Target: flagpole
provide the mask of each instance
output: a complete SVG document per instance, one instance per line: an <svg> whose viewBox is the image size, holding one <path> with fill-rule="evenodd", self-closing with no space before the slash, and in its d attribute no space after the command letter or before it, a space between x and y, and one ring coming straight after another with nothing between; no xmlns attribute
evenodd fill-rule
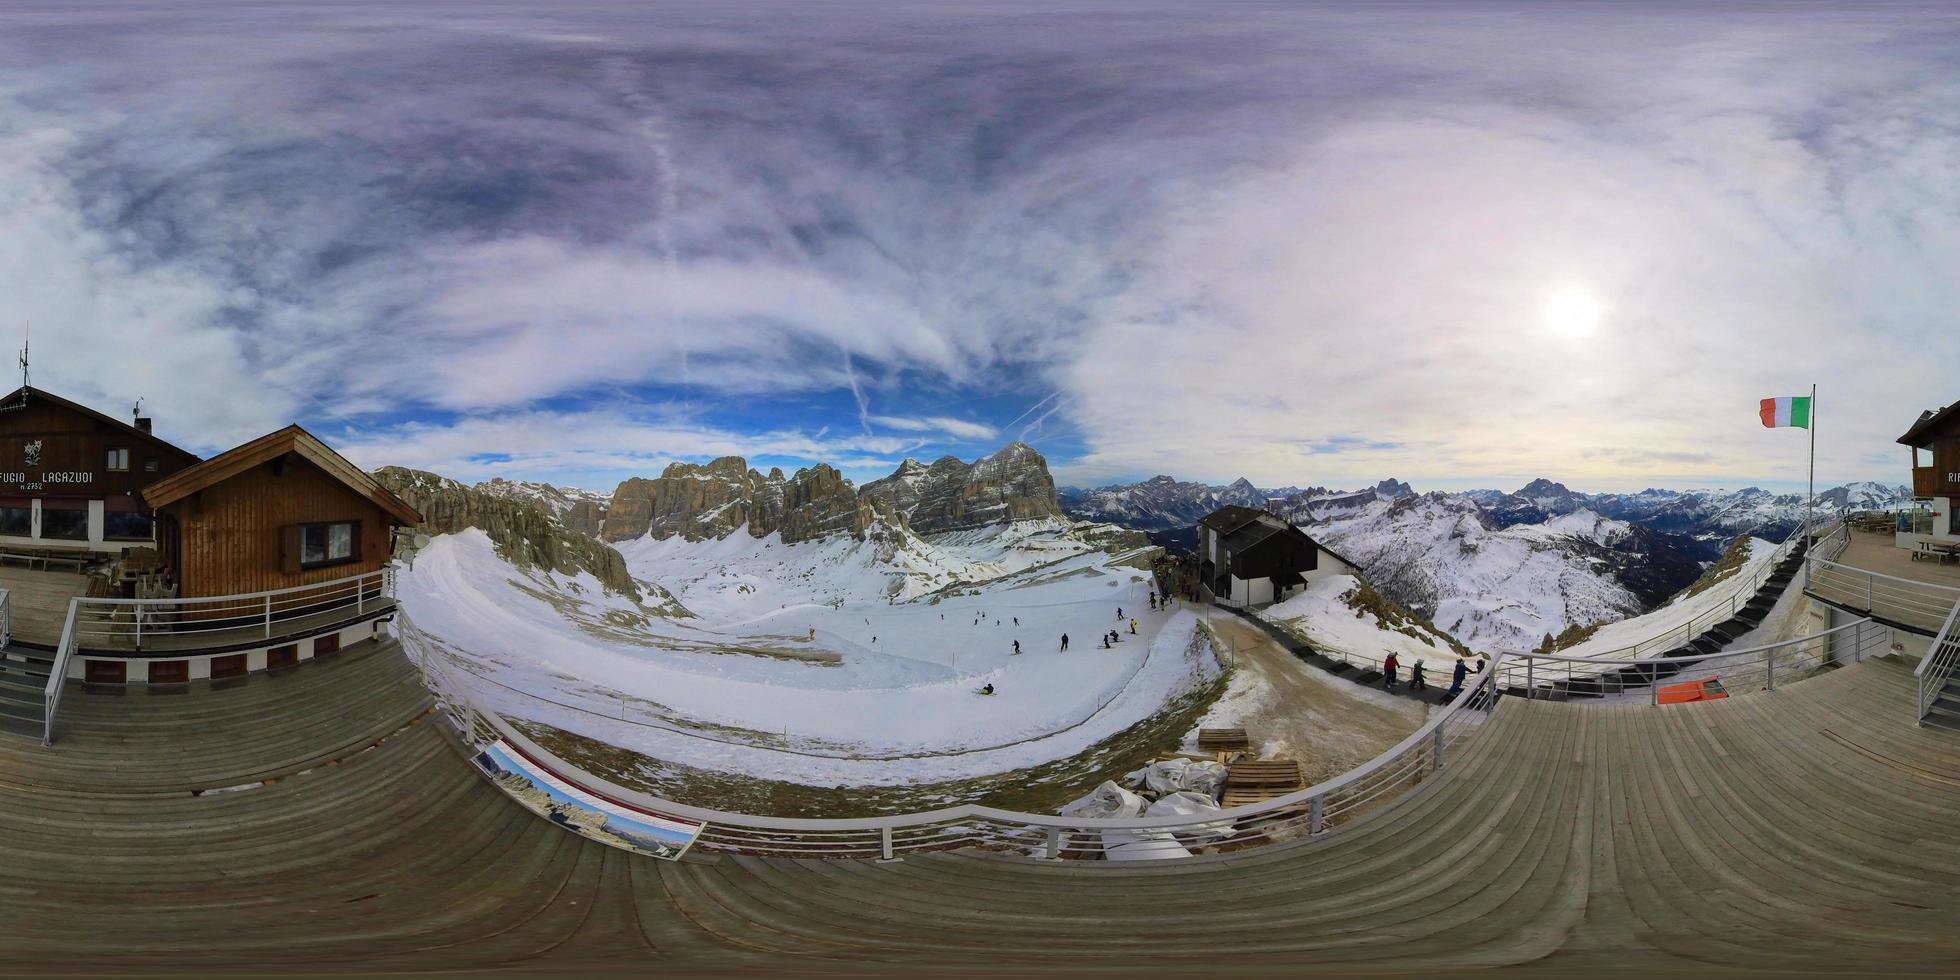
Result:
<svg viewBox="0 0 1960 980"><path fill-rule="evenodd" d="M1816 401L1817 386L1813 384L1807 416L1810 443L1808 488L1805 527L1805 536L1809 537L1813 519L1814 495L1815 441Z"/></svg>

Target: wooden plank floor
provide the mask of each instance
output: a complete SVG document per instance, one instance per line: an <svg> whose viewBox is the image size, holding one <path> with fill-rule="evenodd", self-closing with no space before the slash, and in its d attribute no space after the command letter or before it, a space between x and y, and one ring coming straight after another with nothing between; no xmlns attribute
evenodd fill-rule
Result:
<svg viewBox="0 0 1960 980"><path fill-rule="evenodd" d="M1357 821L1332 838L1183 861L1109 866L966 854L916 855L896 864L714 857L673 865L590 844L528 814L474 775L397 647L364 645L318 663L170 695L77 693L64 707L66 738L52 747L0 738L0 970L353 971L513 970L586 974L727 972L844 974L1137 972L1448 972L1476 968L1701 975L1728 970L1947 973L1960 958L1960 737L1906 724L1911 666L1879 659L1769 692L1670 707L1504 700L1450 768L1400 805Z"/></svg>
<svg viewBox="0 0 1960 980"><path fill-rule="evenodd" d="M57 644L65 619L70 599L85 594L89 577L67 569L31 570L15 562L0 562L0 589L8 589L12 631L16 639L48 647Z"/></svg>

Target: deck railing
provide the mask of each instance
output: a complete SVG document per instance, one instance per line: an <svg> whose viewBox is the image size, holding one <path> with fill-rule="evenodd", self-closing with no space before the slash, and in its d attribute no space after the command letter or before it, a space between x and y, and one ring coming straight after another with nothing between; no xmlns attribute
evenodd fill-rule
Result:
<svg viewBox="0 0 1960 980"><path fill-rule="evenodd" d="M304 619L342 614L358 616L393 599L395 570L389 568L314 584L228 596L137 599L79 597L73 600L75 640L82 649L127 652L158 648L190 648L272 638L278 629Z"/></svg>
<svg viewBox="0 0 1960 980"><path fill-rule="evenodd" d="M429 686L463 735L478 747L503 738L563 780L603 800L705 825L696 845L726 851L799 857L890 858L913 852L975 846L1053 858L1100 855L1111 840L1174 844L1193 849L1230 850L1267 842L1328 834L1351 820L1395 802L1433 778L1457 757L1458 747L1477 731L1495 697L1491 670L1470 677L1463 691L1410 736L1364 765L1325 782L1264 802L1195 815L1128 818L1089 818L1019 812L972 804L919 813L863 818L807 819L755 816L681 804L622 787L584 771L552 754L480 702L448 661L451 655L402 615L396 621L398 636L422 669Z"/></svg>
<svg viewBox="0 0 1960 980"><path fill-rule="evenodd" d="M1937 630L1960 597L1960 588L1869 571L1822 557L1814 557L1807 564L1806 591L1828 603L1897 624L1921 630Z"/></svg>
<svg viewBox="0 0 1960 980"><path fill-rule="evenodd" d="M44 696L44 744L51 744L58 708L73 658L79 653L129 653L164 646L183 653L273 638L275 629L327 625L348 614L356 617L393 606L395 572L390 568L311 585L229 596L146 599L76 597L70 600Z"/></svg>
<svg viewBox="0 0 1960 980"><path fill-rule="evenodd" d="M1683 647L1712 628L1732 618L1749 604L1782 563L1792 554L1808 533L1809 525L1801 525L1786 537L1752 574L1734 576L1726 586L1727 596L1710 602L1710 608L1691 617L1688 621L1630 645L1604 652L1589 654L1585 659L1601 662L1601 669L1610 669L1624 662L1649 658L1651 654ZM1534 654L1512 653L1513 659ZM1708 601L1696 596L1685 601Z"/></svg>
<svg viewBox="0 0 1960 980"><path fill-rule="evenodd" d="M1861 619L1819 633L1766 645L1706 654L1654 657L1603 665L1594 659L1547 654L1508 654L1497 667L1499 688L1506 694L1536 699L1564 696L1604 697L1642 691L1649 703L1658 703L1662 686L1709 678L1719 679L1724 688L1775 690L1776 686L1806 676L1831 663L1857 662L1890 649L1891 630L1869 619ZM1612 675L1601 673L1602 665L1619 669Z"/></svg>
<svg viewBox="0 0 1960 980"><path fill-rule="evenodd" d="M0 589L0 649L10 645L12 641L11 628L11 590Z"/></svg>
<svg viewBox="0 0 1960 980"><path fill-rule="evenodd" d="M1922 725L1960 662L1960 617L1960 600L1956 602L1927 652L1914 670L1919 691L1914 723Z"/></svg>
<svg viewBox="0 0 1960 980"><path fill-rule="evenodd" d="M44 722L43 745L52 744L55 720L69 670L76 648L76 628L78 600L71 599L51 667L48 681L44 693Z"/></svg>

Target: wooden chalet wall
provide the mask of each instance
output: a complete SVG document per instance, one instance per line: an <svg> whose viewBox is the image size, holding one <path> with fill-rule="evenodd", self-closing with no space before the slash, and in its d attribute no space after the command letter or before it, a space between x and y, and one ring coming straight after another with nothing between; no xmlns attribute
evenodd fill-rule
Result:
<svg viewBox="0 0 1960 980"><path fill-rule="evenodd" d="M164 506L161 511L175 522L177 555L165 557L179 570L182 596L187 598L251 593L319 583L379 570L390 558L391 518L381 508L297 454L287 454ZM283 570L282 541L284 529L298 523L359 521L356 560L289 573Z"/></svg>
<svg viewBox="0 0 1960 980"><path fill-rule="evenodd" d="M1932 464L1923 495L1937 495L1960 496L1960 430L1960 426L1954 426L1938 435L1932 446Z"/></svg>
<svg viewBox="0 0 1960 980"><path fill-rule="evenodd" d="M150 436L32 393L24 406L0 410L0 495L35 497L107 498L130 495L144 486L197 462L197 457ZM129 449L129 471L108 471L105 453L112 448ZM33 465L27 463L29 446L39 442L39 461ZM153 461L156 469L145 469Z"/></svg>

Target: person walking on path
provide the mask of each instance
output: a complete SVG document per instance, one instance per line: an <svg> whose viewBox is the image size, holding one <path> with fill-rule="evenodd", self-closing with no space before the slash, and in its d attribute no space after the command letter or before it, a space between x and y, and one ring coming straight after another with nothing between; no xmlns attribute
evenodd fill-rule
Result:
<svg viewBox="0 0 1960 980"><path fill-rule="evenodd" d="M1384 685L1387 690L1394 690L1396 683L1396 675L1399 664L1397 656L1391 651L1383 663Z"/></svg>
<svg viewBox="0 0 1960 980"><path fill-rule="evenodd" d="M1018 639L1013 641L1013 655L1018 655L1022 652L1020 646Z"/></svg>
<svg viewBox="0 0 1960 980"><path fill-rule="evenodd" d="M1466 661L1463 657L1459 656L1453 669L1452 684L1445 697L1453 701L1459 695L1468 672L1468 666Z"/></svg>
<svg viewBox="0 0 1960 980"><path fill-rule="evenodd" d="M1419 658L1412 667L1409 681L1408 690L1412 692L1417 691L1426 691L1427 686L1424 674L1425 670L1424 661Z"/></svg>
<svg viewBox="0 0 1960 980"><path fill-rule="evenodd" d="M1061 651L1066 652L1069 646L1069 636L1065 633L1061 635L1060 642L1060 647Z"/></svg>

